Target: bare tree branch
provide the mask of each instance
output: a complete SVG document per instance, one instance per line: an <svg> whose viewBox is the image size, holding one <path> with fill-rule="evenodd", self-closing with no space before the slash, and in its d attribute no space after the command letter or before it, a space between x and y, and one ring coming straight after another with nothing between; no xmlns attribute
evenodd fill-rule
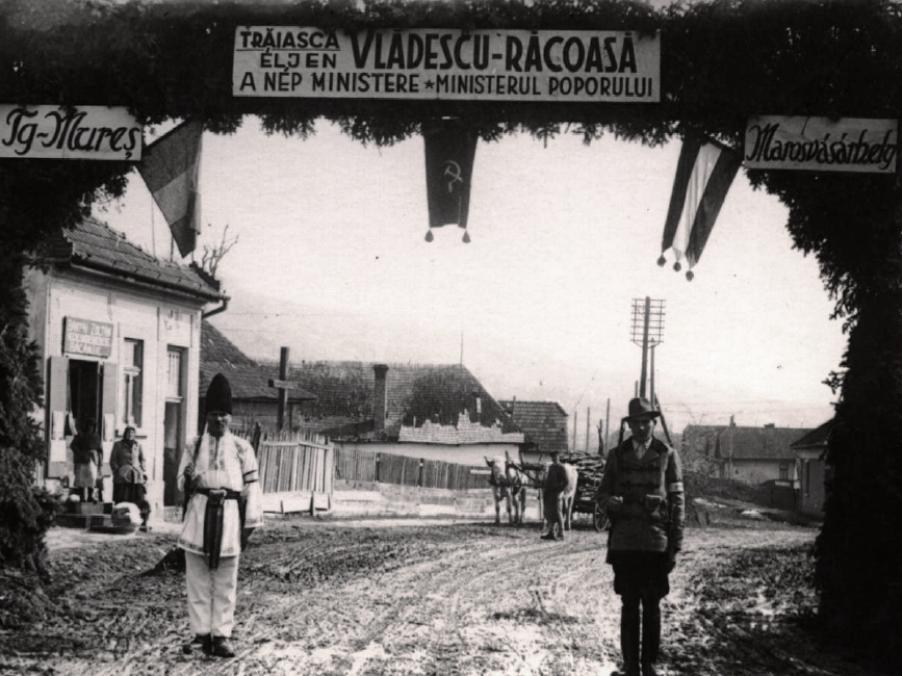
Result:
<svg viewBox="0 0 902 676"><path fill-rule="evenodd" d="M200 264L200 268L216 279L219 265L228 252L236 245L239 239L239 235L235 235L231 240L228 236L229 224L225 225L220 242L215 245L204 245Z"/></svg>

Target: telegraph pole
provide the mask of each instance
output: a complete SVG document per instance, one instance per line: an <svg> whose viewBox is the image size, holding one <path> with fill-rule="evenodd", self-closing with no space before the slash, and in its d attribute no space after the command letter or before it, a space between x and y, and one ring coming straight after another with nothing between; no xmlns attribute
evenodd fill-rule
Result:
<svg viewBox="0 0 902 676"><path fill-rule="evenodd" d="M576 452L576 444L578 424L578 409L575 409L574 412L573 429L572 452Z"/></svg>
<svg viewBox="0 0 902 676"><path fill-rule="evenodd" d="M640 378L635 389L637 397L647 397L647 392L649 350L652 350L652 372L653 370L654 348L662 342L664 318L664 299L652 299L647 296L643 299L633 299L632 308L631 341L642 349Z"/></svg>
<svg viewBox="0 0 902 676"><path fill-rule="evenodd" d="M649 380L650 388L649 400L654 403L656 401L655 396L655 346L651 346L650 351L650 376Z"/></svg>
<svg viewBox="0 0 902 676"><path fill-rule="evenodd" d="M644 303L643 323L642 344L642 353L639 396L644 398L646 394L647 362L648 355L649 335L650 298L646 297Z"/></svg>
<svg viewBox="0 0 902 676"><path fill-rule="evenodd" d="M610 446L610 398L608 398L606 404L605 427L604 426L605 441L604 446L606 451Z"/></svg>
<svg viewBox="0 0 902 676"><path fill-rule="evenodd" d="M587 453L589 452L590 444L591 418L591 408L587 406L586 423L586 429L585 452Z"/></svg>

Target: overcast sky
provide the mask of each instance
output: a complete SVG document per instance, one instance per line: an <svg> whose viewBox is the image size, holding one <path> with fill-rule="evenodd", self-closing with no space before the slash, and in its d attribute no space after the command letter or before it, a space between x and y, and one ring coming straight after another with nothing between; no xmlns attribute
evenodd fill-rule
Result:
<svg viewBox="0 0 902 676"><path fill-rule="evenodd" d="M571 415L579 410L577 446L584 446L587 406L594 425L612 399L612 420L622 415L639 374L641 350L630 342L631 302L645 295L666 300L664 342L656 351L656 387L672 428L680 431L687 423L726 424L732 414L740 425L816 426L831 416L832 393L821 382L838 364L846 344L813 260L793 249L785 226L787 211L775 198L750 188L743 172L738 173L693 280L656 263L680 143L653 149L607 137L588 146L571 134L544 144L524 135L477 146L467 245L455 225L436 230L433 243L424 242L427 220L423 145L420 137L383 149L354 142L323 121L311 140L263 135L253 117L233 137L205 134L201 175L204 231L199 245L217 243L225 225L240 239L219 270L232 303L213 323L251 356L277 359L280 345L290 346L292 360L339 359L396 362L458 363L463 335L463 362L496 398L557 400ZM94 211L103 219L158 256L170 255L168 229L135 171L125 198Z"/></svg>

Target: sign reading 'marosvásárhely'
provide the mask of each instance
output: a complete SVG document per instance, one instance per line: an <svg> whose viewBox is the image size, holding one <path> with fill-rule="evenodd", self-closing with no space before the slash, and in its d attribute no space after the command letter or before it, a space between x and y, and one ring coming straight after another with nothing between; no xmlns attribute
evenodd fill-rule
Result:
<svg viewBox="0 0 902 676"><path fill-rule="evenodd" d="M93 159L100 160L140 160L142 148L142 127L124 107L86 106L63 107L52 105L29 106L0 104L0 157L17 158Z"/></svg>
<svg viewBox="0 0 902 676"><path fill-rule="evenodd" d="M480 30L434 29L334 31L308 27L266 26L242 26L236 27L233 72L233 95L241 97L279 97L598 102L656 102L660 100L660 35L623 31L547 30Z"/></svg>
<svg viewBox="0 0 902 676"><path fill-rule="evenodd" d="M832 121L824 117L784 116L759 116L748 120L745 138L744 163L748 168L765 169L789 169L854 172L891 173L895 172L898 149L897 119L842 118Z"/></svg>

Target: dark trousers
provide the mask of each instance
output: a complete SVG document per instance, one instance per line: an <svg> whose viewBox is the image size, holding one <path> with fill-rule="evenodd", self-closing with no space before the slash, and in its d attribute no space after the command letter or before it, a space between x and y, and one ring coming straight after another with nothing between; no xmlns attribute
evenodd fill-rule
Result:
<svg viewBox="0 0 902 676"><path fill-rule="evenodd" d="M667 554L662 552L630 552L609 552L615 575L615 592L621 596L621 648L627 675L638 674L640 662L645 665L654 665L658 659L661 637L661 615L659 602L669 591Z"/></svg>
<svg viewBox="0 0 902 676"><path fill-rule="evenodd" d="M631 669L638 674L638 664L653 665L657 663L661 637L661 616L658 597L647 595L645 596L623 596L621 612L621 648L624 662L628 674ZM641 607L641 623L640 620L640 605Z"/></svg>
<svg viewBox="0 0 902 676"><path fill-rule="evenodd" d="M548 525L548 533L551 535L559 534L562 538L564 531L564 525L560 493L543 495L543 507ZM554 526L557 525L557 532Z"/></svg>

